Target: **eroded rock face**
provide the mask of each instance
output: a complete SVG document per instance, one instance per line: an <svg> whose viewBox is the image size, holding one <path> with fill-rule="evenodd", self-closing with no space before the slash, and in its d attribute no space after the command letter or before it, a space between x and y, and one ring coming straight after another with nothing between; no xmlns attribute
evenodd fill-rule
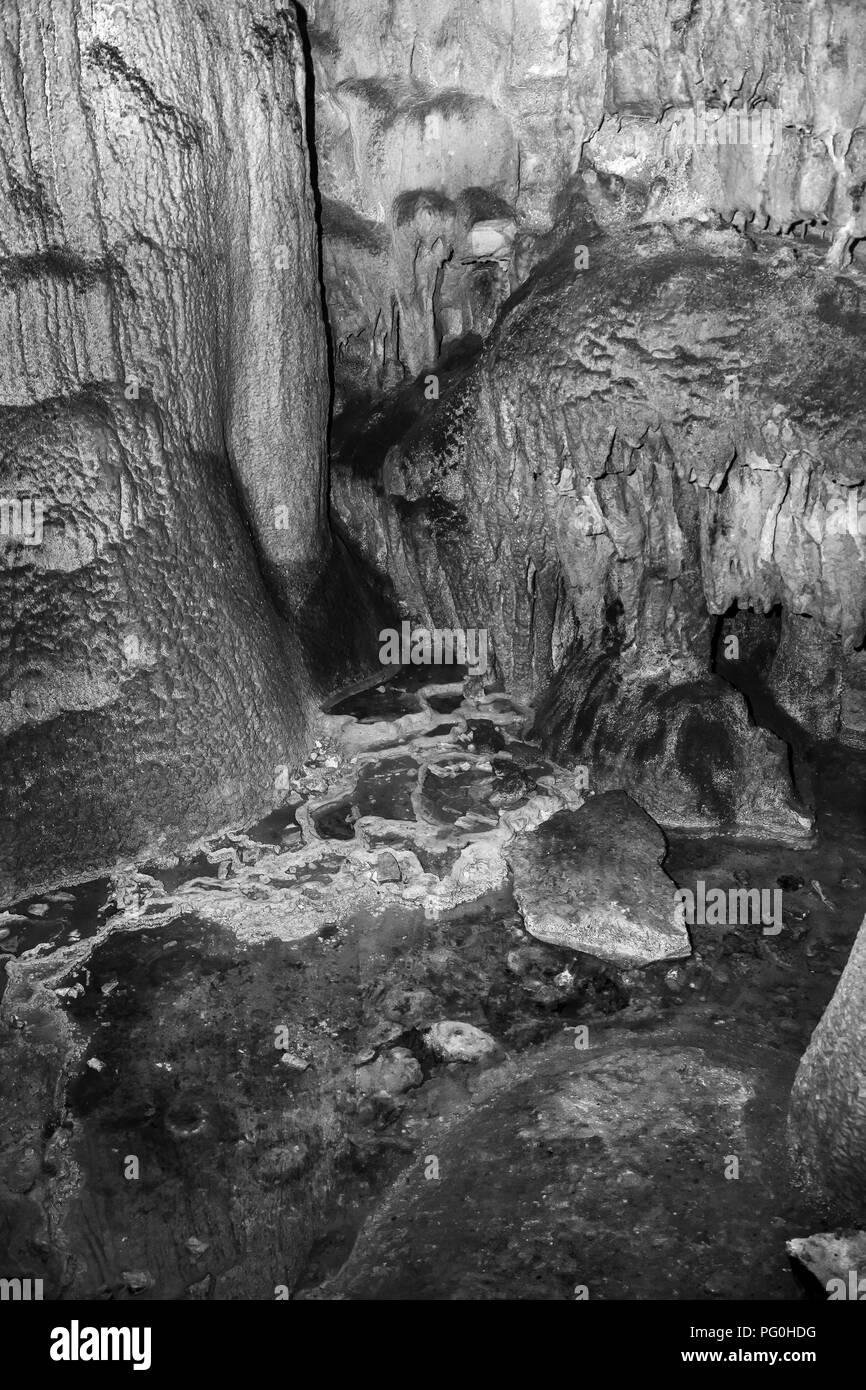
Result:
<svg viewBox="0 0 866 1390"><path fill-rule="evenodd" d="M0 491L5 502L1 546L4 816L15 829L3 837L0 897L9 900L60 878L92 873L120 855L153 853L273 804L275 779L303 750L317 673L285 619L314 604L331 564L325 469L326 372L313 209L305 140L303 55L292 11L272 3L147 3L139 4L10 4L0 24L0 76L4 89L0 186L0 316L6 348L0 368Z"/></svg>
<svg viewBox="0 0 866 1390"><path fill-rule="evenodd" d="M602 791L622 787L660 824L670 830L700 835L724 833L783 843L805 843L813 834L813 820L792 791L788 767L788 750L782 740L751 722L744 698L716 676L668 686L658 679L626 674L610 662L584 663L577 653L558 676L536 722L550 746L565 749L592 768L593 784Z"/></svg>
<svg viewBox="0 0 866 1390"><path fill-rule="evenodd" d="M654 961L687 956L691 950L688 932L675 911L675 886L660 867L666 848L664 836L651 818L621 790L595 796L577 811L561 810L529 834L518 836L506 852L514 877L514 893L528 931L537 939L622 965L644 965Z"/></svg>
<svg viewBox="0 0 866 1390"><path fill-rule="evenodd" d="M791 5L743 7L738 0L723 0L685 9L667 0L592 0L576 9L570 0L521 0L480 6L473 1L407 0L397 8L385 0L318 0L309 7L324 210L326 280L340 379L345 389L392 389L470 333L486 336L501 300L525 279L555 218L558 197L577 176L584 185L605 227L717 214L736 225L826 237L834 263L843 263L866 228L863 54L866 44L866 18L856 0L826 0L806 12Z"/></svg>
<svg viewBox="0 0 866 1390"><path fill-rule="evenodd" d="M741 697L713 678L715 624L733 605L766 613L777 607L848 659L845 673L827 691L822 719L836 731L857 721L854 679L866 620L866 573L861 537L838 521L864 483L862 333L866 327L859 276L828 276L813 248L795 252L765 238L751 247L732 232L709 232L689 223L589 239L589 266L575 269L573 243L558 252L513 301L489 347L385 454L378 468L350 461L334 470L337 505L365 552L388 569L408 610L439 626L487 627L498 671L531 699L546 692L539 723L553 755L587 763L598 787L627 786L665 824L794 838L809 832L808 818L793 797L782 749L753 727ZM775 672L784 672L789 642L780 644Z"/></svg>
<svg viewBox="0 0 866 1390"><path fill-rule="evenodd" d="M866 1054L866 924L860 930L831 1002L814 1032L797 1074L789 1114L789 1141L795 1169L803 1185L826 1205L833 1221L861 1223L866 1206L866 1173L863 1168L866 1151L866 1094L863 1059Z"/></svg>

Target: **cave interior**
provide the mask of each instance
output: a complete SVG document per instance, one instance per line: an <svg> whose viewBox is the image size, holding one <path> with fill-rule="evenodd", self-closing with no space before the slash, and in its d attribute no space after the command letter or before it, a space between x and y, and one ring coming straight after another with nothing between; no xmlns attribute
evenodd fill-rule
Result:
<svg viewBox="0 0 866 1390"><path fill-rule="evenodd" d="M50 1300L818 1300L866 1296L866 206L866 9L859 0L309 0L306 8L279 0L5 0L0 25L0 634L3 695L0 876L0 1276L41 1281Z"/></svg>

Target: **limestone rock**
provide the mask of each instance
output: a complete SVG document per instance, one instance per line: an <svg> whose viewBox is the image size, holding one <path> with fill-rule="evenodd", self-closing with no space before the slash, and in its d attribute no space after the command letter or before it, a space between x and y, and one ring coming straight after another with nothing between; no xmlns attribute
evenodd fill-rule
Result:
<svg viewBox="0 0 866 1390"><path fill-rule="evenodd" d="M425 1036L429 1047L441 1060L451 1062L476 1062L496 1056L500 1050L495 1040L482 1030L466 1022L452 1021L442 1021L433 1025Z"/></svg>
<svg viewBox="0 0 866 1390"><path fill-rule="evenodd" d="M565 193L577 182L587 196L595 222L607 229L693 217L773 232L809 231L842 263L866 228L866 207L860 195L866 167L862 70L866 17L858 4L819 0L807 11L718 0L682 11L665 0L594 0L577 13L561 0L518 0L505 7L464 0L317 0L310 25L324 217L324 264L339 383L348 391L389 389L428 367L469 334L487 337L502 299L525 280Z"/></svg>
<svg viewBox="0 0 866 1390"><path fill-rule="evenodd" d="M666 848L664 836L653 820L622 791L612 791L593 797L577 811L561 810L528 835L518 836L506 851L514 875L514 893L528 932L542 941L586 953L620 965L638 965L690 955L688 931L675 917L675 886L660 867Z"/></svg>
<svg viewBox="0 0 866 1390"><path fill-rule="evenodd" d="M789 1111L789 1141L797 1177L813 1196L825 1206L834 1220L860 1222L866 1202L866 1175L863 1158L866 1153L866 941L866 922L861 926L849 958L831 1000L811 1038L796 1075Z"/></svg>
<svg viewBox="0 0 866 1390"><path fill-rule="evenodd" d="M786 745L750 720L743 696L715 676L671 685L660 675L626 678L611 661L572 671L568 663L558 675L537 721L554 756L588 765L593 788L601 790L622 787L665 829L700 835L723 833L796 844L810 841L814 821L792 792Z"/></svg>
<svg viewBox="0 0 866 1390"><path fill-rule="evenodd" d="M576 647L590 656L603 645L660 687L710 673L714 617L739 607L804 614L853 649L866 632L866 566L860 538L837 528L838 501L866 484L862 338L866 328L866 295L842 282L826 276L812 247L799 250L792 278L781 278L766 241L749 250L735 234L684 227L631 229L591 242L588 270L575 272L569 244L512 300L487 350L455 378L441 400L427 404L388 461L389 473L400 477L400 497L389 496L382 456L363 476L350 460L334 468L335 504L362 552L385 563L410 611L430 613L429 622L488 627L488 645L507 687L533 703Z"/></svg>
<svg viewBox="0 0 866 1390"><path fill-rule="evenodd" d="M866 1283L860 1288L861 1272L866 1277L866 1233L859 1230L840 1230L792 1239L786 1242L787 1252L820 1286L824 1293L838 1300L852 1299L859 1301L866 1292Z"/></svg>
<svg viewBox="0 0 866 1390"><path fill-rule="evenodd" d="M420 1085L423 1078L421 1066L408 1049L403 1047L395 1047L384 1053L373 1061L357 1069L356 1074L356 1083L359 1091L363 1096L383 1092L389 1095L398 1095L409 1089Z"/></svg>
<svg viewBox="0 0 866 1390"><path fill-rule="evenodd" d="M94 876L120 857L146 857L272 808L276 777L302 755L319 678L308 629L321 627L322 603L342 563L327 526L325 455L327 384L313 204L306 145L304 60L293 9L269 0L167 0L164 5L50 7L10 0L0 35L0 74L8 92L0 183L0 320L7 349L0 364L0 589L0 696L4 777L0 817L13 827L0 852L0 902L69 877ZM16 529L17 515L36 500L40 524ZM351 624L352 605L343 599L334 619Z"/></svg>

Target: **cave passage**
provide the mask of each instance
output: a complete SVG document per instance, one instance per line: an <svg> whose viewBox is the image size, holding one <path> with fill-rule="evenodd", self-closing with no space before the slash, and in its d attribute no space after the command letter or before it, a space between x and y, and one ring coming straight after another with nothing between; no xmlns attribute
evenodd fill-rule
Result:
<svg viewBox="0 0 866 1390"><path fill-rule="evenodd" d="M0 875L0 1295L69 1305L276 1301L545 1301L744 1305L772 1302L792 1326L824 1302L866 1298L866 208L866 9L843 0L815 0L808 16L765 2L673 7L637 0L494 5L406 0L164 0L157 18L117 6L7 1L0 37L0 300L8 345L0 371L0 571L3 698Z"/></svg>

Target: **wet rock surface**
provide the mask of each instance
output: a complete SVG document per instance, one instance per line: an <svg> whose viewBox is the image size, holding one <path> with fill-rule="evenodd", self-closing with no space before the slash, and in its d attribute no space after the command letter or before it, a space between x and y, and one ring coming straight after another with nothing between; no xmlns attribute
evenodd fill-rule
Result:
<svg viewBox="0 0 866 1390"><path fill-rule="evenodd" d="M572 684L567 671L560 674L537 722L551 748L568 747L573 757L591 766L596 787L625 787L666 830L694 834L721 834L795 844L809 842L814 821L792 786L786 744L768 729L756 727L745 697L717 676L673 685L658 677L626 679L612 666L600 681L594 671L590 687L581 676ZM556 718L572 698L567 726Z"/></svg>
<svg viewBox="0 0 866 1390"><path fill-rule="evenodd" d="M479 1094L471 1113L438 1138L434 1149L406 1171L368 1224L341 1272L308 1296L330 1299L399 1300L501 1300L790 1298L790 1278L778 1239L788 1216L779 1184L779 1130L772 1148L764 1143L762 1106L771 1105L778 1127L779 1095L787 1072L777 1056L754 1053L754 1070L723 1054L710 1029L694 1036L624 1037L617 1029L598 1032L592 1051L579 1053L565 1036L539 1049L530 1063L518 1063L489 1095ZM744 1170L737 1182L725 1179L730 1154L741 1154ZM657 1221L660 1203L667 1213L664 1228Z"/></svg>
<svg viewBox="0 0 866 1390"><path fill-rule="evenodd" d="M319 744L271 824L298 826L302 842L290 850L263 831L205 841L193 860L15 904L1 947L5 964L0 1060L6 1082L1 1147L3 1241L14 1273L46 1279L46 1296L122 1299L345 1298L548 1298L600 1297L797 1298L783 1243L800 1231L826 1228L822 1206L790 1186L783 1161L787 1097L799 1057L844 963L859 918L858 803L838 793L857 770L828 765L819 781L818 842L808 849L671 836L663 871L676 885L784 882L785 930L770 942L753 926L691 927L693 955L636 969L532 938L509 879L510 848L557 819L625 803L625 794L588 797L523 735L531 714L494 691L480 697L451 682L455 705L443 735L429 693L444 686L411 673L421 710L368 724L347 712L322 720ZM418 790L422 769L465 762L485 776L484 822L427 817ZM319 838L312 810L354 797L360 776L378 791L376 808L354 820L352 841ZM492 781L470 726L483 718L503 736ZM646 854L657 866L665 841L644 815ZM417 818L404 819L405 775L413 772ZM506 771L516 780L504 802L497 791ZM641 1232L643 1259L634 1262L634 1230ZM724 1176L734 1156L741 1176Z"/></svg>
<svg viewBox="0 0 866 1390"><path fill-rule="evenodd" d="M506 852L513 872L514 894L528 931L540 940L626 966L685 956L691 953L688 932L675 910L675 885L659 867L667 849L663 834L649 816L622 791L594 795L581 810L558 812L531 833L518 837Z"/></svg>

